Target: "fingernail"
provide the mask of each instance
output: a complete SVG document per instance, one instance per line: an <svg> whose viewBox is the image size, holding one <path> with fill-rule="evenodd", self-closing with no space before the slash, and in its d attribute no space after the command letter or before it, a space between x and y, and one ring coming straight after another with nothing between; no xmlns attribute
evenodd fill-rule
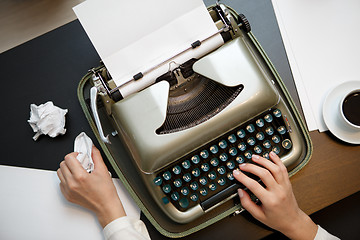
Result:
<svg viewBox="0 0 360 240"><path fill-rule="evenodd" d="M240 173L240 171L236 169L233 171L233 175L239 175Z"/></svg>
<svg viewBox="0 0 360 240"><path fill-rule="evenodd" d="M272 151L269 153L269 155L274 157L275 156L277 155Z"/></svg>
<svg viewBox="0 0 360 240"><path fill-rule="evenodd" d="M243 190L242 189L238 189L238 194L240 198L242 198L244 194L243 195Z"/></svg>
<svg viewBox="0 0 360 240"><path fill-rule="evenodd" d="M255 160L257 160L261 157L257 155L256 155L252 155L252 159Z"/></svg>
<svg viewBox="0 0 360 240"><path fill-rule="evenodd" d="M243 167L246 166L246 163L243 163L239 165L239 167Z"/></svg>

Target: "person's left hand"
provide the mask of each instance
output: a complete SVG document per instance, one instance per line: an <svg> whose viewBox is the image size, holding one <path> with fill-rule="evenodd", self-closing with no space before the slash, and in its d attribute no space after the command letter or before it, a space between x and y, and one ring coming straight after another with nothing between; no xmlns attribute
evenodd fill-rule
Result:
<svg viewBox="0 0 360 240"><path fill-rule="evenodd" d="M102 227L104 227L113 220L126 215L121 202L119 198L115 187L110 176L107 168L98 149L93 146L92 153L92 157L94 164L94 171L89 174L75 157L79 154L74 152L65 156L65 160L60 163L60 167L57 171L57 174L60 180L60 189L66 199L71 202L77 204L95 212Z"/></svg>

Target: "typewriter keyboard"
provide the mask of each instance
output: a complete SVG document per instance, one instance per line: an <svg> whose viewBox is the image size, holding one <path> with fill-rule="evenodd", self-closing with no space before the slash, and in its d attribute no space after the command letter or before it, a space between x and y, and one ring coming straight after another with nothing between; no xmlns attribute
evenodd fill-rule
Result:
<svg viewBox="0 0 360 240"><path fill-rule="evenodd" d="M281 157L289 152L292 147L292 142L285 122L280 109L271 109L254 119L249 121L235 129L230 131L187 155L159 172L153 180L153 182L156 186L160 187L163 193L162 200L163 204L167 204L171 203L180 211L184 211L198 204L205 210L235 193L240 186L231 173L237 168L239 164L251 161L252 154L256 154L269 159L269 152L273 151Z"/></svg>

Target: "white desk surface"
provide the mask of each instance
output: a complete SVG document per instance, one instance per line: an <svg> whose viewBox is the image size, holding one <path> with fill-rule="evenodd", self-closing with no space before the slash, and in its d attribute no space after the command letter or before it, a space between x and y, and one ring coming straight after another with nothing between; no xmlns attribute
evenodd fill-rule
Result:
<svg viewBox="0 0 360 240"><path fill-rule="evenodd" d="M80 239L95 240L104 239L102 232L102 228L98 222L96 216L91 211L69 202L63 196L59 187L59 180L55 171L49 171L25 168L4 166L0 165L0 187L1 191L0 204L0 239L12 240L25 239L33 239L39 240L43 239L76 240ZM121 183L118 179L113 179L119 195L122 200L127 215L140 218L140 211L134 202L125 190Z"/></svg>

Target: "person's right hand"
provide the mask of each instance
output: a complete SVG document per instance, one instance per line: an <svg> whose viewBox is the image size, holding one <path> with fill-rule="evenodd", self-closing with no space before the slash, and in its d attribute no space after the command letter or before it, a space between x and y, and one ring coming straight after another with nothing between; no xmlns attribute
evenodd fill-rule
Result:
<svg viewBox="0 0 360 240"><path fill-rule="evenodd" d="M272 228L281 232L292 239L314 239L317 231L317 225L299 208L293 192L286 168L280 159L275 153L271 152L270 157L271 161L253 154L252 160L263 167L248 163L239 165L241 171L235 170L233 173L234 177L251 191L262 203L260 206L253 202L246 191L239 189L238 192L243 207L255 218ZM242 171L251 173L259 177L265 185L265 188L256 181L242 173Z"/></svg>

